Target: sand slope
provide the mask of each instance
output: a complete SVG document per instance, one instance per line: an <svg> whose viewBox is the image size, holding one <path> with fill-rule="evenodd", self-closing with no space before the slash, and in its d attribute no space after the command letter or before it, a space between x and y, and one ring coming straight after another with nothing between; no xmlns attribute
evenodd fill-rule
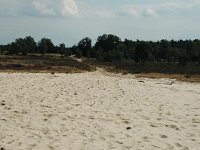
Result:
<svg viewBox="0 0 200 150"><path fill-rule="evenodd" d="M200 84L196 84L176 82L170 86L171 80L167 79L137 79L127 76L117 76L107 75L97 72L77 74L16 74L0 73L0 144L7 150L32 150L65 150L69 149L77 150L81 149L85 150L116 149L122 150L131 149L143 149L147 150L162 149L198 150L200 147Z"/></svg>

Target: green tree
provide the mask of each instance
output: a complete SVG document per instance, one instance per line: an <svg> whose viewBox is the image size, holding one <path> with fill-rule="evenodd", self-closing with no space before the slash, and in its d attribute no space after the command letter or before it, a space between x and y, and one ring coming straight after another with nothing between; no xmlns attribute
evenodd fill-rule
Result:
<svg viewBox="0 0 200 150"><path fill-rule="evenodd" d="M125 39L123 43L125 47L124 50L125 48L124 53L124 58L127 59L134 59L135 50L136 46L135 42L131 40Z"/></svg>
<svg viewBox="0 0 200 150"><path fill-rule="evenodd" d="M200 44L199 40L193 40L195 41L187 40L186 43L186 47L187 53L191 61L195 62L198 61L199 52L200 48Z"/></svg>
<svg viewBox="0 0 200 150"><path fill-rule="evenodd" d="M17 54L27 55L29 53L34 53L36 49L36 44L34 40L31 36L29 36L25 38L19 38L14 41L16 42L11 42L13 43L7 45L6 48L9 54L14 54L19 55Z"/></svg>
<svg viewBox="0 0 200 150"><path fill-rule="evenodd" d="M166 55L166 58L168 62L170 62L174 63L178 61L179 55L179 51L178 53L179 49L177 48L175 48L171 47L168 51Z"/></svg>
<svg viewBox="0 0 200 150"><path fill-rule="evenodd" d="M178 60L181 65L185 66L188 60L188 56L186 50L187 49L179 49L178 52Z"/></svg>
<svg viewBox="0 0 200 150"><path fill-rule="evenodd" d="M137 46L135 50L135 61L137 62L141 62L139 63L144 64L147 59L148 61L149 52L151 48L149 44L145 42L141 41L143 42L140 42Z"/></svg>
<svg viewBox="0 0 200 150"><path fill-rule="evenodd" d="M54 53L55 51L55 49L53 44L50 39L44 38L42 38L40 42L39 40L38 47L39 51L43 56L47 53Z"/></svg>
<svg viewBox="0 0 200 150"><path fill-rule="evenodd" d="M16 39L15 43L16 45L15 46L17 51L17 55L19 53L22 53L22 55L27 55L28 53L28 47L26 43L25 39L21 38L17 39Z"/></svg>
<svg viewBox="0 0 200 150"><path fill-rule="evenodd" d="M73 45L71 49L72 55L74 55L79 58L82 57L82 52L79 50L77 45Z"/></svg>
<svg viewBox="0 0 200 150"><path fill-rule="evenodd" d="M103 35L98 37L97 40L96 44L95 45L95 49L97 50L101 50L105 52L106 52L110 51L114 49L118 49L118 47L119 47L121 43L121 39L117 36L110 34L105 34Z"/></svg>
<svg viewBox="0 0 200 150"><path fill-rule="evenodd" d="M62 55L60 56L64 56L66 51L65 44L63 43L61 45L60 43L59 49L59 53Z"/></svg>
<svg viewBox="0 0 200 150"><path fill-rule="evenodd" d="M36 53L36 46L37 46L35 41L33 37L29 36L28 35L25 39L24 38L25 42L28 53Z"/></svg>
<svg viewBox="0 0 200 150"><path fill-rule="evenodd" d="M92 40L90 38L86 37L87 38L83 38L80 42L79 40L78 47L78 49L83 53L81 54L85 57L88 57L89 55L90 49L91 51L92 44Z"/></svg>
<svg viewBox="0 0 200 150"><path fill-rule="evenodd" d="M159 54L159 58L163 60L166 60L168 51L169 51L170 47L170 43L166 40L161 40L160 42L160 46L159 51L160 49Z"/></svg>

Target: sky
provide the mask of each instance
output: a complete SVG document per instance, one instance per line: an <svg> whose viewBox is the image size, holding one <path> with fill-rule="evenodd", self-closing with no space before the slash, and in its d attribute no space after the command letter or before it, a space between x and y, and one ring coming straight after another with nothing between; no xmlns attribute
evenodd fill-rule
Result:
<svg viewBox="0 0 200 150"><path fill-rule="evenodd" d="M16 38L30 36L34 37L35 41L39 41L42 37L50 38L55 45L59 45L61 43L65 43L68 47L78 43L83 37L90 37L94 43L98 36L105 34L113 34L119 36L123 41L125 38L133 40L150 40L155 41L163 39L173 40L186 39L200 39L200 0L0 0L0 44L6 44L15 40Z"/></svg>

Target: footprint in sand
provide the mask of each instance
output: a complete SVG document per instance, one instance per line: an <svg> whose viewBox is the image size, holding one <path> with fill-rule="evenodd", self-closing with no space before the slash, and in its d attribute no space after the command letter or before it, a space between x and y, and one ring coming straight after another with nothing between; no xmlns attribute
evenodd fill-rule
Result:
<svg viewBox="0 0 200 150"><path fill-rule="evenodd" d="M5 148L0 145L0 150L5 150Z"/></svg>
<svg viewBox="0 0 200 150"><path fill-rule="evenodd" d="M189 148L185 146L185 148L184 146L182 150L189 150Z"/></svg>
<svg viewBox="0 0 200 150"><path fill-rule="evenodd" d="M115 136L113 135L107 135L107 137L111 138L115 138Z"/></svg>
<svg viewBox="0 0 200 150"><path fill-rule="evenodd" d="M50 145L48 146L50 150L54 150L54 147Z"/></svg>
<svg viewBox="0 0 200 150"><path fill-rule="evenodd" d="M6 143L9 144L9 145L13 143L14 142L16 141L14 140L12 140Z"/></svg>
<svg viewBox="0 0 200 150"><path fill-rule="evenodd" d="M4 101L3 103L2 101L1 106L5 106L6 105Z"/></svg>
<svg viewBox="0 0 200 150"><path fill-rule="evenodd" d="M178 143L176 143L174 144L178 147L182 147L182 145Z"/></svg>
<svg viewBox="0 0 200 150"><path fill-rule="evenodd" d="M124 120L125 125L126 124L130 124L131 123L127 120Z"/></svg>
<svg viewBox="0 0 200 150"><path fill-rule="evenodd" d="M168 138L168 136L160 134L160 136L159 134L160 138Z"/></svg>
<svg viewBox="0 0 200 150"><path fill-rule="evenodd" d="M152 147L160 149L160 147L155 145L152 145Z"/></svg>
<svg viewBox="0 0 200 150"><path fill-rule="evenodd" d="M142 119L146 120L150 120L151 118L147 116L142 115L142 117L141 115Z"/></svg>
<svg viewBox="0 0 200 150"><path fill-rule="evenodd" d="M200 119L198 118L193 118L192 121L192 123L196 123L196 124L200 123Z"/></svg>
<svg viewBox="0 0 200 150"><path fill-rule="evenodd" d="M148 137L146 136L144 136L143 139L145 142L150 142Z"/></svg>
<svg viewBox="0 0 200 150"><path fill-rule="evenodd" d="M157 126L153 124L149 125L154 128L158 127Z"/></svg>
<svg viewBox="0 0 200 150"><path fill-rule="evenodd" d="M131 130L133 128L131 127L126 127L126 130Z"/></svg>
<svg viewBox="0 0 200 150"><path fill-rule="evenodd" d="M32 149L37 146L35 143L33 144L29 144L30 148L31 149Z"/></svg>
<svg viewBox="0 0 200 150"><path fill-rule="evenodd" d="M179 130L178 126L174 125L167 125L165 126L173 129L178 130Z"/></svg>
<svg viewBox="0 0 200 150"><path fill-rule="evenodd" d="M122 145L123 143L124 142L117 141L115 142Z"/></svg>
<svg viewBox="0 0 200 150"><path fill-rule="evenodd" d="M161 118L157 118L156 120L161 121L162 119Z"/></svg>
<svg viewBox="0 0 200 150"><path fill-rule="evenodd" d="M49 120L46 118L42 120L45 121L45 122Z"/></svg>

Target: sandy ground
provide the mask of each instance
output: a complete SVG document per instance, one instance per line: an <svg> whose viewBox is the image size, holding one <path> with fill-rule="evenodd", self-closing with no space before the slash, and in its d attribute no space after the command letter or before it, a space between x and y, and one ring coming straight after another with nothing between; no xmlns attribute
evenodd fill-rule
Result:
<svg viewBox="0 0 200 150"><path fill-rule="evenodd" d="M181 150L196 150L200 149L200 84L185 83L176 81L171 85L172 81L168 79L135 79L130 76L116 76L98 72L75 74L34 74L0 73L0 145L7 150L78 150L108 150L112 149L125 150L129 149L134 150L174 149Z"/></svg>

